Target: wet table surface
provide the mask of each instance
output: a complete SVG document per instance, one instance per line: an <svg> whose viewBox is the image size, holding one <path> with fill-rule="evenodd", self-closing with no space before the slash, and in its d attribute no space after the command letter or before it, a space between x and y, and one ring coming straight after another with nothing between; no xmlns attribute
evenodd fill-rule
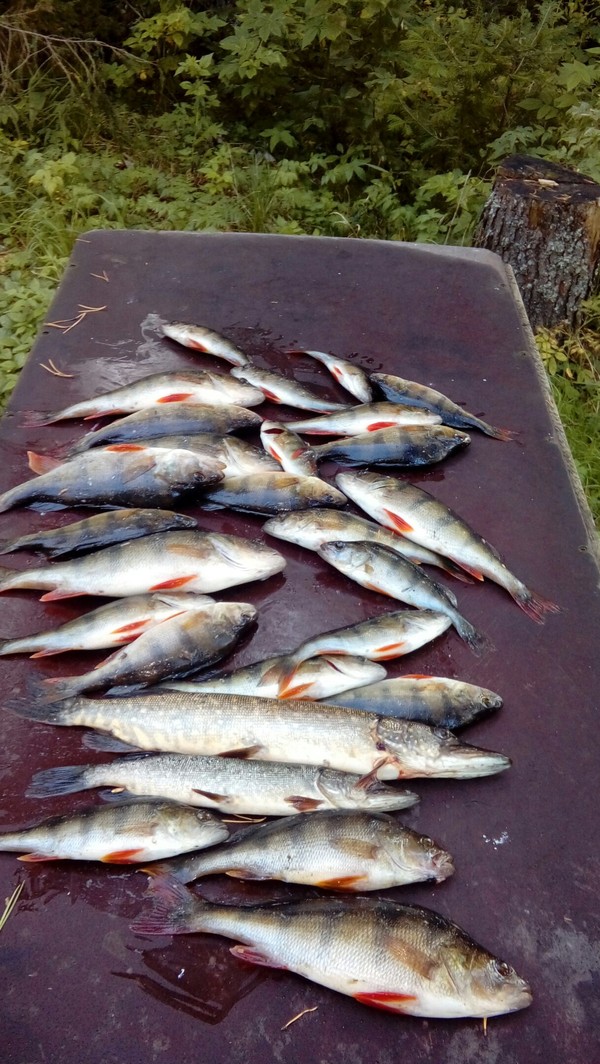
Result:
<svg viewBox="0 0 600 1064"><path fill-rule="evenodd" d="M52 451L82 434L79 421L39 429L25 426L23 412L52 410L159 370L201 367L226 371L226 364L185 350L157 335L158 318L201 322L231 337L262 366L283 370L285 349L317 348L359 361L367 370L390 372L434 386L492 423L519 431L518 442L502 443L473 432L470 448L414 480L452 507L498 548L512 571L563 610L538 627L496 585L453 585L462 611L495 645L480 659L451 631L410 657L390 663L389 676L409 672L458 677L500 692L504 708L468 730L468 740L511 755L514 767L499 777L468 782L414 781L422 802L401 819L442 843L455 856L456 874L438 887L426 884L391 892L392 897L438 909L531 982L535 1001L526 1011L490 1021L486 1035L479 1020L429 1021L374 1011L289 973L252 967L229 954L230 942L213 936L143 937L129 930L144 902L145 877L129 870L82 863L20 865L12 854L0 855L0 897L25 884L16 910L0 934L3 1060L19 1063L177 1061L390 1064L402 1060L451 1064L569 1062L598 1059L599 981L597 799L598 574L592 535L518 299L502 262L492 254L366 241L266 236L96 231L78 240L48 321L73 318L81 306L100 307L69 332L43 327L0 428L1 490L30 477L25 450ZM378 615L392 604L332 571L317 556L286 543L271 541L289 561L283 574L221 595L251 601L260 609L258 628L226 662L231 668L290 649L312 634ZM82 729L57 729L18 718L6 709L0 719L1 828L6 829L101 801L93 792L40 801L23 797L34 770L108 758L82 747ZM92 598L40 605L36 592L12 592L1 597L0 637L52 627L100 603ZM73 655L39 661L1 659L0 684L5 698L25 693L32 679L82 671L102 656ZM219 879L204 885L205 896L249 902L256 898L298 896L303 889ZM1 539L86 516L81 510L48 515L17 509L1 516ZM202 526L261 538L263 518L224 511L202 514ZM348 399L323 368L304 356L293 361L296 379L338 399ZM40 558L18 553L2 559L11 567L32 567ZM296 412L264 404L260 413L291 420ZM70 377L55 377L41 366L49 360ZM288 1028L287 1020L316 1006Z"/></svg>

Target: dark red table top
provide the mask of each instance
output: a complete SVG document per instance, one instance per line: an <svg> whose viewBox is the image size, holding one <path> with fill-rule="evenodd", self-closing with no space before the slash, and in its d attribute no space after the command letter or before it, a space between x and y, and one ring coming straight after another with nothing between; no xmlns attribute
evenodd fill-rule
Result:
<svg viewBox="0 0 600 1064"><path fill-rule="evenodd" d="M66 1064L166 1061L394 1064L399 1060L453 1064L571 1063L598 1059L599 984L597 783L598 777L598 572L589 520L569 471L569 458L512 284L499 258L485 252L352 240L266 236L96 231L79 240L47 320L73 318L81 305L102 307L66 334L44 326L0 427L1 489L28 478L25 450L49 451L80 436L80 422L33 429L23 424L22 410L52 410L161 369L226 366L157 338L151 316L200 322L228 335L264 366L283 369L285 348L317 348L358 360L367 370L391 372L432 385L493 423L520 431L519 442L501 443L473 432L471 447L434 470L410 478L449 504L499 549L512 572L563 609L540 627L530 621L498 586L454 586L463 614L494 642L495 650L478 660L452 631L411 657L392 663L388 674L419 672L458 677L497 690L505 707L469 730L466 739L511 755L514 768L499 777L468 782L414 782L423 802L402 819L434 837L454 854L457 872L448 882L393 891L392 896L431 907L453 919L531 982L535 1001L526 1011L490 1021L485 1035L480 1021L430 1021L392 1016L364 1007L292 974L251 967L231 956L227 941L211 936L145 939L128 929L144 903L145 877L131 871L81 863L23 866L11 855L0 854L0 898L24 881L19 906L0 934L2 1057L7 1062L57 1061ZM265 582L222 593L224 598L245 598L260 607L258 630L227 662L231 667L291 649L307 636L389 610L389 601L344 579L312 553L271 540L289 559L285 572ZM100 800L92 793L39 801L22 796L35 770L105 758L81 747L82 730L56 729L19 719L6 710L0 718L1 827L7 829ZM52 627L99 603L90 599L40 605L36 592L15 592L0 599L0 637ZM0 684L5 697L25 690L29 678L82 671L98 658L80 655L41 661L1 659ZM235 883L222 877L204 886L207 896L244 900L294 895L293 888ZM0 516L2 539L84 516L82 511L47 516L16 510ZM261 537L262 518L223 512L202 515L203 526ZM345 399L324 368L306 358L293 362L297 379ZM35 565L35 555L5 557L2 562L18 568ZM293 418L294 411L264 405L264 416ZM54 377L40 365L50 359L71 378ZM283 1031L291 1017L315 1005L315 1009Z"/></svg>

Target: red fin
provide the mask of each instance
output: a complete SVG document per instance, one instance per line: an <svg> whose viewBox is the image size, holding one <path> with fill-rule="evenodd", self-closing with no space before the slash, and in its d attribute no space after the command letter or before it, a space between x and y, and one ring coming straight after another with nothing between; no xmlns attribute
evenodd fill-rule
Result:
<svg viewBox="0 0 600 1064"><path fill-rule="evenodd" d="M512 595L515 601L528 616L538 623L544 623L544 613L556 613L561 612L560 607L551 601L546 599L529 589L522 591L515 591Z"/></svg>
<svg viewBox="0 0 600 1064"><path fill-rule="evenodd" d="M363 1004L383 1010L397 1013L405 1011L405 1005L410 1002L416 1002L418 998L414 995L391 992L367 992L354 995L354 999Z"/></svg>
<svg viewBox="0 0 600 1064"><path fill-rule="evenodd" d="M479 581L483 581L484 577L482 573L468 565L455 559L451 559L457 564L465 571Z"/></svg>
<svg viewBox="0 0 600 1064"><path fill-rule="evenodd" d="M279 689L277 697L281 699L300 699L311 700L313 700L303 694L312 687L312 682L308 683L300 684L294 687L291 687L287 685Z"/></svg>
<svg viewBox="0 0 600 1064"><path fill-rule="evenodd" d="M131 452L142 451L147 448L143 445L128 443L121 444L117 444L108 446L104 449L111 452Z"/></svg>
<svg viewBox="0 0 600 1064"><path fill-rule="evenodd" d="M311 798L299 795L285 797L285 802L289 804L299 812L311 812L321 807L323 804L322 800Z"/></svg>
<svg viewBox="0 0 600 1064"><path fill-rule="evenodd" d="M268 435L278 435L284 432L283 428L275 427L268 429L263 429L263 432Z"/></svg>
<svg viewBox="0 0 600 1064"><path fill-rule="evenodd" d="M38 475L49 472L55 469L61 464L61 460L47 455L42 455L32 451L27 451L28 464L31 470Z"/></svg>
<svg viewBox="0 0 600 1064"><path fill-rule="evenodd" d="M400 655L400 649L405 645L404 641L399 642L386 645L376 648L372 653L377 655L377 660L384 660L393 658Z"/></svg>
<svg viewBox="0 0 600 1064"><path fill-rule="evenodd" d="M390 592L385 590L381 587L375 584L369 582L365 582L362 586L372 591L386 595L389 597L395 597Z"/></svg>
<svg viewBox="0 0 600 1064"><path fill-rule="evenodd" d="M184 345L192 349L201 351L206 353L210 353L209 349L199 341L190 339L188 339Z"/></svg>
<svg viewBox="0 0 600 1064"><path fill-rule="evenodd" d="M360 875L341 877L319 881L315 884L318 888L345 891L353 891L358 890L365 881L365 877Z"/></svg>
<svg viewBox="0 0 600 1064"><path fill-rule="evenodd" d="M45 657L52 656L65 652L72 648L58 648L52 649L41 650L30 655L30 659L36 659Z"/></svg>
<svg viewBox="0 0 600 1064"><path fill-rule="evenodd" d="M36 852L21 855L16 859L22 862L29 863L58 860L62 860L59 856L44 854Z"/></svg>
<svg viewBox="0 0 600 1064"><path fill-rule="evenodd" d="M155 591L179 588L183 586L196 578L196 574L175 578L158 583L150 587L149 591L153 592Z"/></svg>
<svg viewBox="0 0 600 1064"><path fill-rule="evenodd" d="M157 403L167 403L183 401L193 397L193 392L185 393L173 393L166 396L160 397L157 401Z"/></svg>
<svg viewBox="0 0 600 1064"><path fill-rule="evenodd" d="M47 601L55 601L70 598L78 597L86 593L85 591L62 591L59 589L55 589L48 592L41 596L40 601L44 602Z"/></svg>
<svg viewBox="0 0 600 1064"><path fill-rule="evenodd" d="M269 390L262 388L263 393L265 397L276 403L282 403L282 400Z"/></svg>
<svg viewBox="0 0 600 1064"><path fill-rule="evenodd" d="M341 382L343 378L343 371L339 366L334 365L329 367L332 375L335 379Z"/></svg>
<svg viewBox="0 0 600 1064"><path fill-rule="evenodd" d="M227 800L228 796L217 793L204 790L197 788L192 788L192 792L198 794L216 802L223 802Z"/></svg>
<svg viewBox="0 0 600 1064"><path fill-rule="evenodd" d="M381 421L372 423L367 426L367 431L371 432L379 430L385 428L396 427L396 422L391 422Z"/></svg>
<svg viewBox="0 0 600 1064"><path fill-rule="evenodd" d="M400 678L405 679L410 679L421 680L434 679L430 674L405 674Z"/></svg>
<svg viewBox="0 0 600 1064"><path fill-rule="evenodd" d="M303 446L294 450L291 454L291 459L295 459L299 457L306 452L307 448Z"/></svg>
<svg viewBox="0 0 600 1064"><path fill-rule="evenodd" d="M118 635L124 633L135 633L137 634L151 622L147 620L141 620L129 623L114 629L112 635Z"/></svg>
<svg viewBox="0 0 600 1064"><path fill-rule="evenodd" d="M239 748L222 752L217 756L243 759L249 759L253 757L263 749L260 745L255 745L244 748Z"/></svg>
<svg viewBox="0 0 600 1064"><path fill-rule="evenodd" d="M396 530L402 533L413 531L412 526L407 522L403 520L400 516L385 508L383 512Z"/></svg>
<svg viewBox="0 0 600 1064"><path fill-rule="evenodd" d="M143 847L139 848L110 852L99 859L104 863L115 863L122 864L137 863L140 853L141 855L144 851Z"/></svg>
<svg viewBox="0 0 600 1064"><path fill-rule="evenodd" d="M267 956L254 947L249 945L237 945L230 948L231 954L240 959L252 964L285 970L287 970L287 966L277 962Z"/></svg>

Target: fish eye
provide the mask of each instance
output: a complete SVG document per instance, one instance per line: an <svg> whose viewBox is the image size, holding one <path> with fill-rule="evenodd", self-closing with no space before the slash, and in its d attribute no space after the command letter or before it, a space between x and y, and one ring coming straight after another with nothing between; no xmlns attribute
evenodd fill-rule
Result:
<svg viewBox="0 0 600 1064"><path fill-rule="evenodd" d="M509 977L512 973L512 968L505 962L497 960L493 962L493 966L496 972L501 978L505 979Z"/></svg>
<svg viewBox="0 0 600 1064"><path fill-rule="evenodd" d="M446 739L453 738L452 733L448 729L441 727L436 727L434 730L434 735L438 738L442 739Z"/></svg>

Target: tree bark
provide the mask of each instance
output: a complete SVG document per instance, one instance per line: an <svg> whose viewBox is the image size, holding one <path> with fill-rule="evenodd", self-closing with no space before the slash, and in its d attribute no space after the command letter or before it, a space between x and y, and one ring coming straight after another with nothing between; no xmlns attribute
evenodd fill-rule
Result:
<svg viewBox="0 0 600 1064"><path fill-rule="evenodd" d="M498 253L513 269L532 327L542 326L551 327L563 321L576 325L581 302L592 293L600 261L600 186L593 179L553 163L528 156L514 155L505 160L499 165L491 195L483 210L473 244Z"/></svg>

